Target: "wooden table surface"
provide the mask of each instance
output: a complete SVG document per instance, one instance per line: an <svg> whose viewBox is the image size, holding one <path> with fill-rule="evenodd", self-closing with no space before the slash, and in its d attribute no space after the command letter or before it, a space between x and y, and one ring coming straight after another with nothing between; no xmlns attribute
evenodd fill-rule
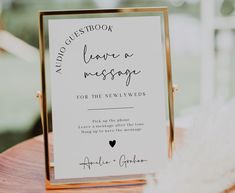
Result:
<svg viewBox="0 0 235 193"><path fill-rule="evenodd" d="M21 143L0 154L0 193L43 193L47 192L54 193L107 193L142 193L144 189L144 185L132 186L101 188L78 189L54 190L45 190L44 165L44 160L43 145L42 136L40 136ZM226 193L231 193L233 192L227 189Z"/></svg>

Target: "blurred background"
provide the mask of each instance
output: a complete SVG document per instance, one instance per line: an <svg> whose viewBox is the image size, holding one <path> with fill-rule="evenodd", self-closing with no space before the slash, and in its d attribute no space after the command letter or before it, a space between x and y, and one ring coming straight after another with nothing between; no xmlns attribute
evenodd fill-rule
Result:
<svg viewBox="0 0 235 193"><path fill-rule="evenodd" d="M40 88L40 69L38 47L38 10L44 10L67 9L80 9L103 8L155 6L169 6L171 49L173 73L173 79L175 83L179 85L180 90L177 94L175 103L176 125L185 126L190 123L190 116L202 105L207 104L215 100L225 102L235 98L235 76L233 76L235 69L234 41L235 37L234 31L235 27L235 0L150 0L146 1L128 0L42 0L1 0L0 3L0 152L26 139L42 133L39 117L39 105L36 97L36 93Z"/></svg>

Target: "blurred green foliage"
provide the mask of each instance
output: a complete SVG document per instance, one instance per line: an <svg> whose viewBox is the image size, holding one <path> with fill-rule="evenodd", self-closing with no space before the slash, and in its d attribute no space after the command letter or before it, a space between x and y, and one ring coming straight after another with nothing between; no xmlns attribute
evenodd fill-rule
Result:
<svg viewBox="0 0 235 193"><path fill-rule="evenodd" d="M51 1L45 0L29 0L31 1L25 0L16 0L9 4L7 0L3 0L3 8L2 19L4 23L4 28L8 31L30 44L38 48L38 19L37 15L39 10L51 10L74 9L88 9L97 8L97 4L91 0L78 0L76 1L72 0L62 1L56 0L58 1L52 0ZM199 18L199 4L192 6L185 3L180 7L175 7L167 1L158 0L156 1L148 1L124 0L120 2L119 7L128 7L151 6L168 6L170 10L170 13L184 13L192 15ZM102 1L108 1L106 0L99 0Z"/></svg>
<svg viewBox="0 0 235 193"><path fill-rule="evenodd" d="M228 16L230 15L234 12L235 2L234 0L224 0L221 6L220 11L223 16Z"/></svg>

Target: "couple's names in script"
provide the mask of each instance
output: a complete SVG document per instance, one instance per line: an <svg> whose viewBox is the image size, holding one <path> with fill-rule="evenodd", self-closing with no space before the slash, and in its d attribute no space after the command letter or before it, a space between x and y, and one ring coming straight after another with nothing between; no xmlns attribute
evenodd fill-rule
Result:
<svg viewBox="0 0 235 193"><path fill-rule="evenodd" d="M78 164L84 168L82 169L86 169L91 170L93 165L93 167L96 166L101 167L106 165L118 163L119 168L120 167L127 168L129 167L129 165L143 164L143 163L148 161L148 160L141 158L137 158L137 155L134 154L131 158L126 158L128 157L124 154L122 154L118 159L108 160L104 160L101 155L97 160L94 160L92 162L88 156L85 156L83 162L82 162Z"/></svg>
<svg viewBox="0 0 235 193"><path fill-rule="evenodd" d="M111 70L104 69L99 72L100 71L92 72L84 72L84 78L88 78L89 76L96 77L100 77L104 80L106 80L109 75L110 77L110 79L113 80L118 76L126 76L126 80L125 85L128 86L129 86L131 79L132 75L138 75L141 71L127 69L123 71L119 70L115 70L114 68L110 69ZM126 59L130 58L135 54L131 53L119 54L115 53L111 53L107 52L103 54L92 54L88 53L88 47L85 43L83 50L83 60L85 64L93 63L94 61L101 60L105 61L110 60L114 60L120 58Z"/></svg>

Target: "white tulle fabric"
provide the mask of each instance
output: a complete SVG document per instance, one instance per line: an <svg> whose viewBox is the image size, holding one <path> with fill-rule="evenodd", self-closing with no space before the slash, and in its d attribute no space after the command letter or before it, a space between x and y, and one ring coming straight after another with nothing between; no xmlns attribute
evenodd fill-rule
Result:
<svg viewBox="0 0 235 193"><path fill-rule="evenodd" d="M162 169L157 176L157 186L149 176L148 183L145 189L145 193L192 193L220 193L235 184L235 102L231 102L225 105L217 104L209 105L199 110L194 119L194 125L186 130L184 136L184 144L179 149L175 151L173 159L169 161L166 168Z"/></svg>

